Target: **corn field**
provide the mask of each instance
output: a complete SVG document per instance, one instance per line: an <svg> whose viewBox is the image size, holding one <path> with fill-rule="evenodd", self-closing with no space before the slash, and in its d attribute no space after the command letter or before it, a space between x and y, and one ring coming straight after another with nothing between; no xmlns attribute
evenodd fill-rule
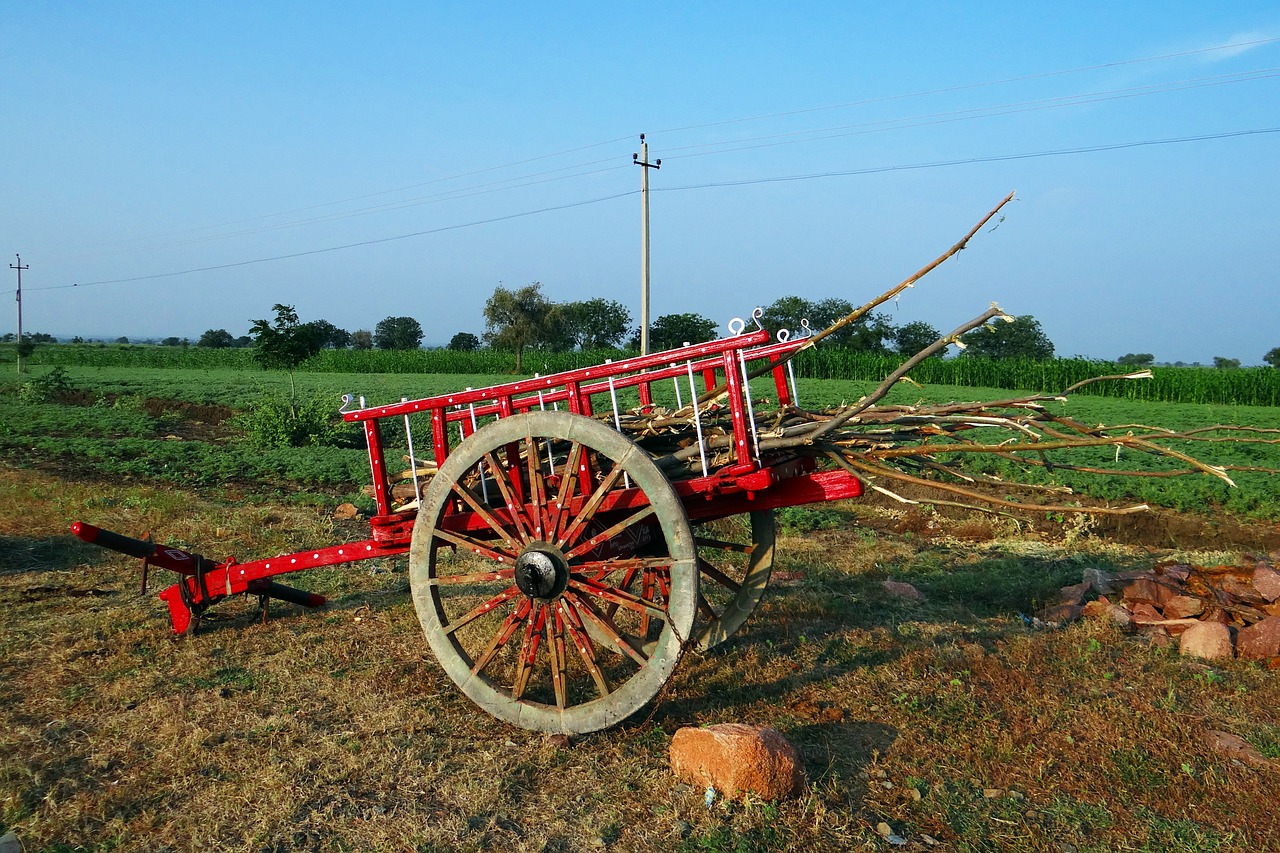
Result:
<svg viewBox="0 0 1280 853"><path fill-rule="evenodd" d="M1280 369L1265 367L1222 369L1203 367L1154 367L1152 380L1102 383L1082 388L1078 393L1114 397L1136 401L1258 406L1280 406ZM1021 359L993 360L961 357L926 359L910 373L912 379L924 385L997 388L1054 393L1085 379L1132 370L1109 362L1077 358L1040 361ZM483 349L472 352L444 350L324 350L301 366L304 372L393 374L397 373L506 375L514 373L515 355L507 351ZM30 365L59 366L258 370L250 349L79 344L59 344L39 346L29 361ZM800 378L881 381L902 363L901 356L854 351L834 346L819 346L799 354L793 363ZM524 352L525 371L546 374L598 364L635 354L621 351ZM0 346L0 363L14 363L13 345Z"/></svg>

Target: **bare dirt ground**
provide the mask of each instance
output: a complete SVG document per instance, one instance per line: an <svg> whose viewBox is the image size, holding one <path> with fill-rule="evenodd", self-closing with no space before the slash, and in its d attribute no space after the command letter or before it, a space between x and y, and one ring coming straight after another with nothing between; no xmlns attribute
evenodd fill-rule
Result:
<svg viewBox="0 0 1280 853"><path fill-rule="evenodd" d="M297 574L295 583L329 595L330 605L311 612L280 604L262 625L250 600L231 601L196 637L172 640L161 602L136 596L137 562L82 545L65 531L73 518L241 559L333 543L353 534L315 508L222 500L179 489L120 484L0 467L0 834L12 829L29 851L534 850L898 850L875 830L886 822L910 850L1260 850L1280 848L1273 793L1280 774L1280 683L1266 665L1232 661L1209 665L1094 622L1038 629L1025 618L1059 586L1078 581L1084 568L1128 569L1175 552L1207 561L1280 546L1276 525L1157 512L1116 522L1037 518L1021 521L908 507L877 498L823 509L831 514L783 528L780 560L765 600L741 633L709 655L688 654L655 702L619 727L565 744L496 722L468 703L430 658L409 599L403 565L391 561ZM732 721L775 726L799 746L811 782L801 798L781 802L711 800L670 776L665 752L678 726ZM1212 732L1236 734L1257 749L1267 763L1250 765L1213 747ZM886 578L913 582L926 596L922 603L896 598L881 586Z"/></svg>

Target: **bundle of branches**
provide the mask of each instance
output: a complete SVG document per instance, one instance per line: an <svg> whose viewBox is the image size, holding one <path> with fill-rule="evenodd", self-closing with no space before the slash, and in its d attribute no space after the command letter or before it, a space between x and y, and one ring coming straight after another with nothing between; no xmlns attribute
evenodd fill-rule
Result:
<svg viewBox="0 0 1280 853"><path fill-rule="evenodd" d="M1222 425L1184 433L1136 423L1113 427L1086 425L1053 410L1071 393L1094 382L1150 379L1150 371L1093 378L1051 395L1033 395L989 402L901 405L882 405L887 394L919 363L951 345L962 347L961 336L990 322L1014 320L994 305L905 361L870 394L855 403L817 412L791 407L769 410L753 404L752 440L762 460L782 460L792 455L818 457L859 477L873 489L912 503L892 490L904 485L923 486L946 496L929 502L1000 512L1019 510L1121 514L1145 510L1148 506L1100 507L1017 501L988 491L1034 490L1070 494L1066 487L1034 486L976 472L975 459L995 456L1021 467L1140 477L1164 477L1192 474L1214 476L1233 486L1228 467L1210 465L1169 446L1174 441L1280 442L1257 434L1280 432ZM721 385L700 395L696 401L676 411L656 407L600 416L645 449L671 481L707 476L737 461L727 386ZM961 250L1015 195L1010 193L978 222L960 241L914 274L809 339L792 357L900 294ZM1120 466L1121 450L1162 458L1173 465L1155 470ZM1066 462L1096 448L1115 448L1115 463L1109 467ZM779 365L771 363L750 375L761 376ZM430 476L434 468L424 468L419 475Z"/></svg>
<svg viewBox="0 0 1280 853"><path fill-rule="evenodd" d="M1150 379L1150 371L1095 377L1051 395L1033 395L990 402L903 405L880 405L887 393L919 363L951 345L962 346L961 335L990 322L1014 319L995 305L905 361L868 396L853 404L819 412L791 407L763 414L756 412L753 436L762 455L792 454L818 456L862 478L872 488L907 502L890 488L896 484L920 485L965 501L942 499L930 502L988 510L1028 509L1027 505L974 488L982 483L1000 489L1045 489L976 473L965 462L986 453L1028 468L1143 477L1166 477L1200 473L1234 484L1227 472L1236 466L1213 466L1168 446L1173 441L1219 441L1277 443L1280 439L1258 436L1279 431L1221 425L1182 433L1150 425L1088 426L1051 410L1077 389L1096 382ZM699 402L675 411L631 412L620 425L651 453L670 480L708 475L735 461L729 410L721 405L728 388L721 386L701 395ZM957 253L1015 196L1011 192L951 248L908 278L808 340L807 348L903 292ZM1114 446L1116 463L1108 468L1062 461L1071 451ZM1156 470L1120 467L1121 449L1171 460L1174 466ZM1114 508L1036 503L1036 510L1120 514L1146 510L1146 504ZM701 440L695 435L695 410L701 423ZM754 376L774 368L772 363Z"/></svg>
<svg viewBox="0 0 1280 853"><path fill-rule="evenodd" d="M998 457L1023 468L1143 477L1168 477L1199 473L1233 484L1228 472L1235 466L1213 466L1169 446L1173 442L1231 441L1276 443L1279 439L1257 435L1276 431L1223 425L1184 432L1137 424L1116 426L1087 425L1055 411L1071 392L1092 382L1142 379L1146 372L1090 379L1055 395L1032 395L988 402L900 405L878 405L896 379L888 379L872 394L857 403L817 412L791 407L755 415L759 453L781 459L790 454L819 457L860 477L873 489L910 503L892 490L899 484L921 486L945 495L930 503L984 509L1029 509L1028 504L992 494L985 486L1004 492L1016 489L1071 493L1066 487L1035 486L975 472L975 457ZM672 480L703 476L734 462L732 426L727 408L702 411L702 444L698 441L690 410L631 415L622 425ZM1071 453L1093 448L1114 448L1116 464L1109 466L1075 464ZM1040 511L1082 511L1117 514L1143 511L1147 505L1106 508L1036 503L1031 506ZM1121 450L1158 457L1170 463L1160 470L1120 465Z"/></svg>

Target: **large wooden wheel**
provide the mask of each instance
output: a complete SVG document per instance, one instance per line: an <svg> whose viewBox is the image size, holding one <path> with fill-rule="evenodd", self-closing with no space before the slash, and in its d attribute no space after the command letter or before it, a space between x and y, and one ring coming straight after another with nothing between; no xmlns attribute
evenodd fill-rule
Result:
<svg viewBox="0 0 1280 853"><path fill-rule="evenodd" d="M635 712L659 692L691 638L698 596L697 551L684 508L670 483L642 449L607 426L583 416L554 412L533 412L501 419L478 430L448 457L426 491L410 545L410 578L415 607L429 643L440 665L469 698L498 718L524 728L551 733L584 733L609 727Z"/></svg>
<svg viewBox="0 0 1280 853"><path fill-rule="evenodd" d="M693 645L700 651L709 650L728 638L744 624L758 604L768 583L774 561L776 528L773 510L762 510L701 523L694 528L700 578L698 601L699 620Z"/></svg>

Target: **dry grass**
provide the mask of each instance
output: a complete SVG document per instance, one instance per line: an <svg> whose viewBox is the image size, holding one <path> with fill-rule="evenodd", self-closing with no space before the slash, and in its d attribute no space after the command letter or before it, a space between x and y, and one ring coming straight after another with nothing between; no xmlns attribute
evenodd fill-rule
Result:
<svg viewBox="0 0 1280 853"><path fill-rule="evenodd" d="M1275 673L1243 662L1204 666L1095 624L1033 631L1018 617L1086 567L1149 564L1150 554L1083 537L1070 546L1019 535L1001 523L964 519L931 531L926 520L859 505L839 528L781 538L779 579L747 628L711 655L688 655L649 716L567 746L493 721L469 704L429 659L409 599L402 565L358 565L296 576L296 583L330 594L330 606L311 613L280 605L267 625L257 624L251 601L226 602L195 638L172 641L161 602L136 597L136 565L70 539L65 527L74 517L203 549L210 557L254 556L354 537L312 509L249 505L142 486L77 485L34 473L0 469L0 830L14 829L29 850L679 850L888 849L874 827L885 820L916 849L979 850L1256 850L1280 847L1273 797L1280 771L1246 767L1211 751L1202 736L1214 728L1244 736L1271 758L1280 759L1280 692ZM703 804L703 792L680 784L666 770L666 749L677 726L730 720L775 725L801 747L812 783L797 801ZM916 584L929 598L923 605L892 599L879 586L889 576Z"/></svg>

